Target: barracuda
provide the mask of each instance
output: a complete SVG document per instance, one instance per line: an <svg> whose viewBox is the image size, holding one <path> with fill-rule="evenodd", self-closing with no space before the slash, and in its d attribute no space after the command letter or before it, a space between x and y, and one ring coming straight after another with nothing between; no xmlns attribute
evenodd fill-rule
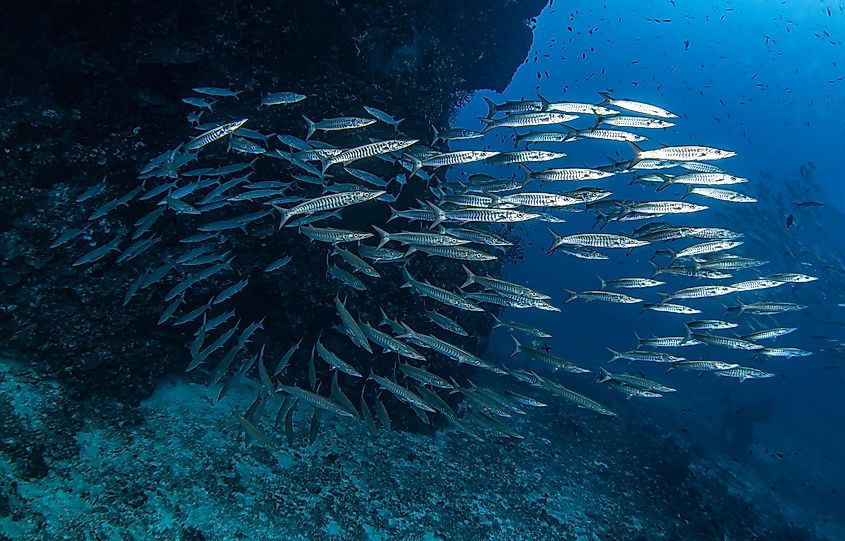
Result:
<svg viewBox="0 0 845 541"><path fill-rule="evenodd" d="M417 294L431 298L437 301L463 310L472 311L484 311L482 308L455 293L433 285L427 282L420 282L414 279L405 267L403 266L402 273L406 281L401 287L404 288L409 288Z"/></svg>

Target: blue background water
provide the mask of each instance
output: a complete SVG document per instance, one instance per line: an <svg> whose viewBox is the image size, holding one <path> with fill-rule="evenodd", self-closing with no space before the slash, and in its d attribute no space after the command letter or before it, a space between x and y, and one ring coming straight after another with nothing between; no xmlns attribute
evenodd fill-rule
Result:
<svg viewBox="0 0 845 541"><path fill-rule="evenodd" d="M712 207L701 214L666 219L673 224L719 226L746 232L752 237L736 253L772 261L761 273L804 272L822 277L818 282L739 296L746 302L765 299L808 303L808 311L759 320L769 325L798 326L800 331L779 339L776 344L815 351L812 357L788 359L751 359L747 352L705 348L675 350L692 358L720 358L777 372L778 378L744 382L679 373L662 376L662 367L615 363L614 370L641 371L679 389L662 399L626 408L632 416L639 406L688 431L685 439L757 469L781 490L794 490L814 506L836 507L834 491L845 477L841 465L843 398L842 361L818 335L843 340L842 275L842 207L841 156L845 150L843 38L845 14L841 5L816 1L774 2L656 2L618 1L601 5L591 2L551 3L536 23L534 47L504 94L479 93L455 116L455 126L477 128L486 111L482 96L495 100L534 99L538 90L549 99L599 103L598 91L610 90L614 96L654 103L680 114L676 127L643 133L664 144L697 143L735 150L739 156L721 163L731 173L749 178L751 183L734 187L761 200L751 209L709 200L695 201ZM605 347L623 350L636 349L635 331L641 336L682 334L684 316L642 312L639 307L574 301L557 314L535 311L509 312L506 316L553 332L552 350L592 369L611 358ZM563 289L598 289L597 273L606 278L650 275L652 249L613 254L610 261L581 261L562 255L545 256L550 237L543 224L520 226L526 242L526 259L505 269L506 277L552 294L557 304L567 297ZM536 147L566 151L570 156L549 166L595 166L633 156L625 143L581 141ZM594 183L614 192L613 198L658 199L651 187L627 185L630 175ZM567 224L550 224L561 234L591 231L593 217L566 213ZM731 447L727 431L750 424L754 437L741 449ZM510 130L497 129L483 141L494 149L512 149ZM689 302L705 311L702 317L720 318L724 311L720 300ZM512 346L503 333L492 341L491 355L503 359ZM689 279L664 277L668 283L657 290L669 291L690 285ZM611 224L606 231L629 234L635 224ZM796 202L811 199L825 203L822 208L795 208ZM757 276L754 271L739 271L728 283ZM580 386L600 398L611 396L611 391ZM452 148L478 148L478 141L452 143ZM648 303L658 300L654 291L643 294ZM787 215L795 214L795 226L786 228ZM808 164L813 170L803 177L799 171Z"/></svg>

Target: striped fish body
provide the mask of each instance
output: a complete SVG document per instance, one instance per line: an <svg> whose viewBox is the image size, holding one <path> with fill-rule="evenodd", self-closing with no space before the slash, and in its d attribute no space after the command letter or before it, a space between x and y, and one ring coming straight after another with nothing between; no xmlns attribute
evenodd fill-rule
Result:
<svg viewBox="0 0 845 541"><path fill-rule="evenodd" d="M739 367L723 370L716 370L711 372L717 376L738 378L741 383L747 379L761 379L773 377L776 375L775 374L766 372L758 369L739 366Z"/></svg>
<svg viewBox="0 0 845 541"><path fill-rule="evenodd" d="M306 99L306 96L295 92L275 92L277 93L272 93L262 96L260 105L263 106L286 105L293 104Z"/></svg>
<svg viewBox="0 0 845 541"><path fill-rule="evenodd" d="M397 399L428 412L434 413L437 412L420 397L416 394L408 389L386 378L371 373L370 378L377 382L382 388L394 395Z"/></svg>
<svg viewBox="0 0 845 541"><path fill-rule="evenodd" d="M498 119L481 119L486 125L482 131L482 134L496 127L510 127L514 128L555 124L562 124L577 119L577 115L558 112L533 112L535 113L514 114Z"/></svg>
<svg viewBox="0 0 845 541"><path fill-rule="evenodd" d="M485 160L487 163L505 165L505 164L548 161L565 157L566 153L537 150L522 150L524 151L502 152Z"/></svg>
<svg viewBox="0 0 845 541"><path fill-rule="evenodd" d="M562 245L572 245L589 247L594 248L621 248L628 249L650 244L646 241L642 240L615 234L591 233L585 233L566 236L559 236L555 234L555 238L550 252Z"/></svg>
<svg viewBox="0 0 845 541"><path fill-rule="evenodd" d="M434 310L424 312L428 319L443 329L462 336L468 336L467 331L463 329L458 322Z"/></svg>
<svg viewBox="0 0 845 541"><path fill-rule="evenodd" d="M685 288L666 295L665 299L689 299L708 298L720 296L732 293L736 291L732 286L714 285L706 285L702 286L698 286Z"/></svg>
<svg viewBox="0 0 845 541"><path fill-rule="evenodd" d="M568 102L558 102L556 103L548 103L545 110L549 111L579 114L588 114L602 116L618 115L620 112L600 105L595 105L586 103Z"/></svg>
<svg viewBox="0 0 845 541"><path fill-rule="evenodd" d="M537 218L540 214L508 209L462 209L458 210L445 211L443 214L445 221L468 222L501 223L508 223L525 221Z"/></svg>
<svg viewBox="0 0 845 541"><path fill-rule="evenodd" d="M401 287L405 288L409 288L417 294L431 298L437 301L463 310L472 311L484 311L482 308L455 293L433 285L427 282L419 282L411 276L407 269L403 268L402 273L406 281Z"/></svg>
<svg viewBox="0 0 845 541"><path fill-rule="evenodd" d="M678 258L713 253L732 249L743 244L743 241L737 241L720 240L693 245L683 249L675 253L673 257Z"/></svg>
<svg viewBox="0 0 845 541"><path fill-rule="evenodd" d="M709 334L693 334L692 337L701 342L710 345L725 347L730 349L753 350L759 350L765 348L762 345L738 338L713 335Z"/></svg>
<svg viewBox="0 0 845 541"><path fill-rule="evenodd" d="M362 375L350 364L342 359L334 353L325 348L319 340L316 342L316 348L317 352L321 358L333 367L345 373L354 377L362 377Z"/></svg>
<svg viewBox="0 0 845 541"><path fill-rule="evenodd" d="M223 124L203 133L187 142L183 148L187 151L195 151L211 143L223 138L232 133L244 125L249 120L245 118L243 119Z"/></svg>
<svg viewBox="0 0 845 541"><path fill-rule="evenodd" d="M778 328L767 329L748 334L741 337L743 340L754 341L774 339L794 332L797 328L778 327Z"/></svg>
<svg viewBox="0 0 845 541"><path fill-rule="evenodd" d="M545 193L517 193L501 197L500 202L514 204L522 206L539 207L560 207L572 205L580 203L580 200L563 194Z"/></svg>
<svg viewBox="0 0 845 541"><path fill-rule="evenodd" d="M489 232L475 229L451 228L443 228L442 233L452 237L468 241L469 242L490 246L512 246L513 243L494 234Z"/></svg>
<svg viewBox="0 0 845 541"><path fill-rule="evenodd" d="M772 288L784 285L784 282L767 279L752 279L732 284L732 286L736 292L752 291Z"/></svg>
<svg viewBox="0 0 845 541"><path fill-rule="evenodd" d="M486 151L468 150L466 151L456 151L439 154L421 161L421 166L426 167L432 167L436 168L446 166L460 165L479 161L487 159L500 153L496 151Z"/></svg>
<svg viewBox="0 0 845 541"><path fill-rule="evenodd" d="M671 127L675 125L673 122L657 119L637 116L620 115L601 119L601 123L618 127L642 128L649 129L658 129Z"/></svg>
<svg viewBox="0 0 845 541"><path fill-rule="evenodd" d="M431 335L415 332L406 326L406 334L399 337L405 337L414 342L422 346L433 350L460 363L468 364L474 366L487 368L489 366L480 358L469 352Z"/></svg>
<svg viewBox="0 0 845 541"><path fill-rule="evenodd" d="M390 335L373 327L366 323L361 322L361 326L362 330L370 341L382 347L384 351L390 351L402 356L413 359L422 361L426 361L426 357L413 348ZM400 325L399 329L402 329Z"/></svg>
<svg viewBox="0 0 845 541"><path fill-rule="evenodd" d="M319 394L294 386L290 386L279 384L276 391L283 391L311 405L316 408L331 412L341 416L350 417L354 417L352 413L333 401Z"/></svg>
<svg viewBox="0 0 845 541"><path fill-rule="evenodd" d="M593 169L581 168L563 168L559 169L550 169L527 173L528 178L551 182L558 181L584 181L597 180L613 176L613 173Z"/></svg>
<svg viewBox="0 0 845 541"><path fill-rule="evenodd" d="M647 138L638 134L618 130L600 129L589 129L585 130L580 130L573 132L573 137L607 140L623 142L638 142L643 141Z"/></svg>
<svg viewBox="0 0 845 541"><path fill-rule="evenodd" d="M558 384L550 381L542 381L539 385L554 394L563 398L579 407L590 410L603 415L616 417L615 413L601 404L595 401Z"/></svg>
<svg viewBox="0 0 845 541"><path fill-rule="evenodd" d="M349 242L357 242L372 237L372 233L333 228L320 228L312 226L299 226L299 232L310 239L333 244Z"/></svg>
<svg viewBox="0 0 845 541"><path fill-rule="evenodd" d="M565 301L567 303L579 298L592 301L595 300L619 304L633 304L642 302L642 299L637 298L621 293L602 290L595 290L591 291L576 292L570 291L570 298Z"/></svg>
<svg viewBox="0 0 845 541"><path fill-rule="evenodd" d="M282 220L280 226L293 216L333 210L368 201L373 199L386 193L385 191L371 191L363 190L361 191L355 191L341 192L322 196L306 201L288 209L277 208L282 214Z"/></svg>
<svg viewBox="0 0 845 541"><path fill-rule="evenodd" d="M675 303L661 302L661 303L652 305L648 304L644 305L644 309L660 312L682 314L690 315L703 313L698 309Z"/></svg>
<svg viewBox="0 0 845 541"><path fill-rule="evenodd" d="M668 160L677 161L706 161L722 159L735 156L735 152L720 149L711 147L694 145L684 145L680 146L672 146L651 150L638 152L637 157L638 160L645 159Z"/></svg>
<svg viewBox="0 0 845 541"><path fill-rule="evenodd" d="M646 103L637 101L622 99L615 99L607 93L600 92L604 99L602 103L614 106L629 111L645 115L663 118L677 118L677 115L661 107Z"/></svg>
<svg viewBox="0 0 845 541"><path fill-rule="evenodd" d="M399 368L405 375L425 385L447 389L451 389L454 387L444 379L439 376L421 368L404 363L399 363Z"/></svg>
<svg viewBox="0 0 845 541"><path fill-rule="evenodd" d="M418 139L392 139L367 144L345 150L328 159L325 163L324 170L333 165L340 164L345 165L363 159L399 151L407 148L417 143Z"/></svg>
<svg viewBox="0 0 845 541"><path fill-rule="evenodd" d="M628 212L635 212L645 214L680 214L697 212L708 209L707 206L688 203L680 201L651 201L633 204L628 208Z"/></svg>
<svg viewBox="0 0 845 541"><path fill-rule="evenodd" d="M672 370L678 368L694 371L699 371L703 372L707 371L726 370L739 367L739 365L722 361L698 360L685 361L672 362L668 370Z"/></svg>
<svg viewBox="0 0 845 541"><path fill-rule="evenodd" d="M470 261L487 261L499 259L496 255L489 254L482 251L464 246L435 246L411 245L409 249L406 253L406 256L414 252L419 251L430 255L459 260Z"/></svg>

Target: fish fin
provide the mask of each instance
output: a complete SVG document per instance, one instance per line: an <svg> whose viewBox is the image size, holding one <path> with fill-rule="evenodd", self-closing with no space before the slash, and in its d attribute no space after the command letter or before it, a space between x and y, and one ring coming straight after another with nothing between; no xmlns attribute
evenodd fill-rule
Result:
<svg viewBox="0 0 845 541"><path fill-rule="evenodd" d="M376 249L380 249L390 240L389 233L382 229L374 225L370 226L380 235L380 242Z"/></svg>
<svg viewBox="0 0 845 541"><path fill-rule="evenodd" d="M495 103L487 97L485 95L483 98L488 108L487 118L490 119L497 113L497 107Z"/></svg>
<svg viewBox="0 0 845 541"><path fill-rule="evenodd" d="M525 180L526 182L531 180L533 172L528 166L520 162L519 167L525 174Z"/></svg>
<svg viewBox="0 0 845 541"><path fill-rule="evenodd" d="M291 215L287 210L281 207L274 205L271 206L280 213L280 219L279 230L281 230L285 223L290 219Z"/></svg>
<svg viewBox="0 0 845 541"><path fill-rule="evenodd" d="M434 211L436 218L434 222L429 226L429 230L434 228L445 220L445 214L443 210L438 207L434 204L426 200L426 204Z"/></svg>
<svg viewBox="0 0 845 541"><path fill-rule="evenodd" d="M467 278L465 282L458 289L462 289L473 283L475 283L475 276L471 271L466 265L462 265L463 268L467 275Z"/></svg>
<svg viewBox="0 0 845 541"><path fill-rule="evenodd" d="M315 123L305 116L303 114L302 117L305 121L307 125L307 134L305 140L309 140L316 130Z"/></svg>
<svg viewBox="0 0 845 541"><path fill-rule="evenodd" d="M408 181L412 178L419 172L422 167L422 162L416 158L407 154L406 155L412 163L412 169L408 176Z"/></svg>
<svg viewBox="0 0 845 541"><path fill-rule="evenodd" d="M663 179L663 182L657 187L656 191L658 192L662 191L673 183L673 177L662 173L652 173L655 175Z"/></svg>
<svg viewBox="0 0 845 541"><path fill-rule="evenodd" d="M538 92L537 91L537 96L539 100L543 103L543 111L547 110L549 105L551 105L552 102L546 98Z"/></svg>
<svg viewBox="0 0 845 541"><path fill-rule="evenodd" d="M514 344L514 346L511 352L508 357L508 358L512 358L513 357L517 354L522 351L522 345L518 340L512 333L510 336Z"/></svg>

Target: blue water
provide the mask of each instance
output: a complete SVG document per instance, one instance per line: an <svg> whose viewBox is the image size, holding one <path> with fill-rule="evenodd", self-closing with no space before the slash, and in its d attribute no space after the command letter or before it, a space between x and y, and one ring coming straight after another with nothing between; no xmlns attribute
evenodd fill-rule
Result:
<svg viewBox="0 0 845 541"><path fill-rule="evenodd" d="M701 200L712 208L696 215L665 220L671 223L732 228L760 238L739 248L737 253L771 261L760 273L803 272L821 277L818 282L742 295L743 299L789 300L810 305L806 311L757 320L766 325L797 326L799 331L777 340L778 345L796 347L815 352L808 358L750 360L750 353L708 348L695 350L698 355L759 367L778 373L776 378L745 382L677 373L663 376L663 368L617 361L610 369L642 373L676 387L679 391L646 404L671 424L684 425L687 439L706 448L709 453L752 466L779 491L799 494L810 510L841 509L836 490L845 479L841 464L843 399L842 356L830 348L845 337L842 280L843 189L840 165L843 150L845 89L842 40L845 18L842 5L823 2L648 2L619 1L601 5L591 2L553 2L538 18L532 50L504 93L480 92L457 114L454 125L476 129L487 110L482 97L498 102L535 98L538 91L549 99L598 103L598 91L610 91L615 96L654 103L681 115L675 127L646 134L662 144L702 144L735 150L738 156L721 163L730 173L749 178L751 183L732 187L760 199L753 209L738 209L729 203ZM644 337L682 334L684 316L641 312L639 307L575 300L557 314L534 311L505 314L553 332L552 350L585 366L605 365L610 356L606 348L636 350L635 332ZM583 261L557 254L544 255L551 239L543 223L518 227L525 234L526 258L505 268L505 276L553 295L558 304L568 296L560 289L598 289L597 273L606 278L649 275L652 250L613 255L610 261ZM536 146L569 153L564 166L594 166L633 157L625 143L583 141ZM751 437L739 450L730 444L724 418L759 415ZM656 198L652 187L626 185L630 175L595 183L613 191L614 197L644 200ZM560 235L592 230L592 218L566 212L567 224L550 224ZM495 129L483 142L499 151L514 148L510 135ZM702 317L722 318L721 300L689 302L705 311ZM492 354L504 359L511 345L502 333L492 342ZM689 279L666 277L665 292L689 285ZM627 234L642 222L610 225L606 231ZM795 207L804 200L821 201L823 207ZM478 142L452 143L452 148L478 148ZM755 271L738 271L739 280L756 277ZM656 302L655 292L645 292L646 301ZM786 228L790 213L796 223ZM802 178L801 168L813 170Z"/></svg>

